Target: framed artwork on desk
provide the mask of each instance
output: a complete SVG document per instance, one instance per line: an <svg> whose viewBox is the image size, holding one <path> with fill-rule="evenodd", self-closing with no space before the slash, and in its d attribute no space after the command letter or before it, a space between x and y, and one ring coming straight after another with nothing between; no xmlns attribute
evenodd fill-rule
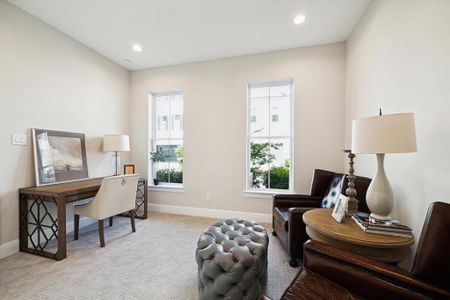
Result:
<svg viewBox="0 0 450 300"><path fill-rule="evenodd" d="M334 208L332 213L332 217L339 223L341 223L344 217L347 210L348 204L348 197L342 194L340 194Z"/></svg>
<svg viewBox="0 0 450 300"><path fill-rule="evenodd" d="M88 178L88 169L86 151L85 135L82 133L78 133L40 129L32 128L34 158L36 181L37 186L64 182Z"/></svg>
<svg viewBox="0 0 450 300"><path fill-rule="evenodd" d="M124 175L135 174L135 165L133 164L124 164Z"/></svg>

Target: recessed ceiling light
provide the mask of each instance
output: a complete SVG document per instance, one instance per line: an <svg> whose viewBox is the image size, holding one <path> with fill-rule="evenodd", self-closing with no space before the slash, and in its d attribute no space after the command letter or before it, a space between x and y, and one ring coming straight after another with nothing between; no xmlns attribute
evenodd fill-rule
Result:
<svg viewBox="0 0 450 300"><path fill-rule="evenodd" d="M125 59L122 61L126 63L131 63L131 60Z"/></svg>
<svg viewBox="0 0 450 300"><path fill-rule="evenodd" d="M133 44L132 47L132 49L136 52L141 52L143 49L141 45L137 44Z"/></svg>
<svg viewBox="0 0 450 300"><path fill-rule="evenodd" d="M293 23L297 25L302 24L306 19L307 18L303 15L298 15L293 19Z"/></svg>

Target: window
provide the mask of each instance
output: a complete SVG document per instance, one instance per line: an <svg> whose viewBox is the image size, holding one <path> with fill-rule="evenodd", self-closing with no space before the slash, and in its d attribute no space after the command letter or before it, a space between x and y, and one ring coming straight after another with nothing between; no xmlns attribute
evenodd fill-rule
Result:
<svg viewBox="0 0 450 300"><path fill-rule="evenodd" d="M181 92L170 92L164 93L153 94L151 98L152 118L151 125L152 131L150 159L150 163L151 177L157 180L159 184L166 185L179 185L183 183L183 96Z"/></svg>
<svg viewBox="0 0 450 300"><path fill-rule="evenodd" d="M178 114L174 116L174 119L172 125L172 129L184 130L183 129L183 122L182 115Z"/></svg>
<svg viewBox="0 0 450 300"><path fill-rule="evenodd" d="M248 155L247 160L247 190L290 190L292 187L292 169L291 165L292 159L291 113L293 80L264 83L250 84L248 88L248 118L247 151Z"/></svg>
<svg viewBox="0 0 450 300"><path fill-rule="evenodd" d="M167 120L167 116L158 116L157 118L158 124L157 126L158 130L168 130Z"/></svg>

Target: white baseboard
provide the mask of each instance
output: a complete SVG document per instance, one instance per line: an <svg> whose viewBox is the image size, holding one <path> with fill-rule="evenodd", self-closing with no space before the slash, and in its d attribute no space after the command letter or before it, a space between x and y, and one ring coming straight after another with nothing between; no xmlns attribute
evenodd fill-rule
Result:
<svg viewBox="0 0 450 300"><path fill-rule="evenodd" d="M249 212L216 209L204 208L181 206L169 205L161 204L149 203L149 211L185 215L203 217L223 219L232 218L238 218L250 220L261 223L272 223L272 215L268 214Z"/></svg>
<svg viewBox="0 0 450 300"><path fill-rule="evenodd" d="M0 245L0 259L5 257L10 256L18 252L19 250L19 241L20 240L16 239Z"/></svg>

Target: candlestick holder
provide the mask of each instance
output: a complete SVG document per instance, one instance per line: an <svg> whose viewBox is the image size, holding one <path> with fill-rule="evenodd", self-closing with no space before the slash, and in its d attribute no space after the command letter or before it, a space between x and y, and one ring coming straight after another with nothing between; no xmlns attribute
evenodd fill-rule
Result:
<svg viewBox="0 0 450 300"><path fill-rule="evenodd" d="M356 199L357 193L354 182L356 178L354 174L354 159L356 155L349 150L344 150L345 153L348 153L349 163L350 167L349 168L348 175L346 176L348 182L346 191L345 191L348 198L348 203L347 216L351 216L354 213L358 211L358 202L360 202Z"/></svg>

